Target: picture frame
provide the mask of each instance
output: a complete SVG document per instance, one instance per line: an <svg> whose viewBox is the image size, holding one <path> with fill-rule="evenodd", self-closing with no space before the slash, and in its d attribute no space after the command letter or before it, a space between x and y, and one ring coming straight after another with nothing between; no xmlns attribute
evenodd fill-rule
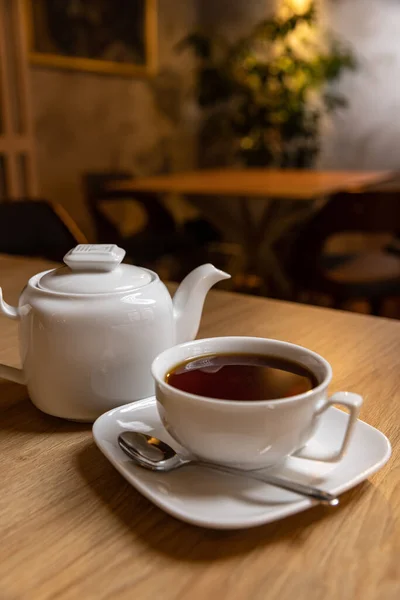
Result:
<svg viewBox="0 0 400 600"><path fill-rule="evenodd" d="M157 0L25 0L24 13L30 63L37 66L129 77L148 77L156 74L157 68Z"/></svg>

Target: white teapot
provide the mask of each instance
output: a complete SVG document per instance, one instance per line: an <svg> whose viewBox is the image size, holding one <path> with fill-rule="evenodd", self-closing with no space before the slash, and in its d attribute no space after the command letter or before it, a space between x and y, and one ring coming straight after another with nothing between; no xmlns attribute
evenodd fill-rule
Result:
<svg viewBox="0 0 400 600"><path fill-rule="evenodd" d="M154 271L127 264L120 264L126 252L115 245L79 245L64 256L65 266L37 274L29 280L20 297L18 308L11 307L3 299L0 287L0 309L7 316L20 321L20 343L22 370L0 364L0 376L27 385L32 402L45 413L72 420L92 421L102 413L116 406L153 395L154 387L149 367L157 354L175 344L193 339L198 331L204 299L211 285L230 276L208 263L196 268L181 283L172 300L167 289Z"/></svg>

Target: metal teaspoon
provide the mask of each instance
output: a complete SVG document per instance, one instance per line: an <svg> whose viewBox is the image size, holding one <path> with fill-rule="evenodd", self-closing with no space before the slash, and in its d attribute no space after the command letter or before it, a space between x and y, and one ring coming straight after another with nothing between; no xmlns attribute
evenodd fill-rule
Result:
<svg viewBox="0 0 400 600"><path fill-rule="evenodd" d="M270 484L311 498L325 505L334 506L339 505L339 499L331 494L315 487L295 482L279 477L254 471L247 471L230 467L183 457L177 454L175 450L166 443L156 438L140 432L124 431L118 437L118 443L122 450L138 465L149 470L161 472L168 472L182 467L186 465L193 465L205 467L231 474L244 476Z"/></svg>

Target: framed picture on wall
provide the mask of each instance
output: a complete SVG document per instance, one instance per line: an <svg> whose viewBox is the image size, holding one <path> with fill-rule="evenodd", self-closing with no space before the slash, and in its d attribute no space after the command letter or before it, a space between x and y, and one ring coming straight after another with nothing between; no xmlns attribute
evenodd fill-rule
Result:
<svg viewBox="0 0 400 600"><path fill-rule="evenodd" d="M125 76L145 76L154 74L156 70L157 38L157 0L25 0L26 6L25 14L28 37L29 55L31 63L42 66Z"/></svg>

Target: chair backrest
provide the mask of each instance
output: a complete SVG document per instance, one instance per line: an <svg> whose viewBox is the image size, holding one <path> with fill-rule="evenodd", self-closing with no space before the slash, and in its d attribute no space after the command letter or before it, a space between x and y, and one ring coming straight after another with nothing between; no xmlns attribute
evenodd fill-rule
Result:
<svg viewBox="0 0 400 600"><path fill-rule="evenodd" d="M333 196L315 217L313 225L319 231L320 235L326 238L336 233L350 231L367 233L392 232L400 225L400 192L380 193L366 193L350 194L343 193Z"/></svg>
<svg viewBox="0 0 400 600"><path fill-rule="evenodd" d="M87 205L95 226L97 242L108 242L123 243L123 236L120 229L109 218L102 207L105 202L111 202L132 201L140 204L146 212L147 218L146 230L162 233L175 230L175 222L171 214L158 198L157 194L143 194L126 191L113 191L108 188L113 182L135 178L130 172L115 172L84 173L83 178L83 186Z"/></svg>
<svg viewBox="0 0 400 600"><path fill-rule="evenodd" d="M111 182L125 180L132 177L129 172L88 172L83 175L82 180L84 195L88 210L92 218L97 242L113 242L119 244L121 243L121 236L119 230L111 220L107 218L106 214L101 210L101 204L107 196L106 188Z"/></svg>
<svg viewBox="0 0 400 600"><path fill-rule="evenodd" d="M50 260L61 261L66 252L79 243L88 243L86 238L72 219L61 205L43 200L29 199L5 201L0 203L0 253L16 255L37 256L46 258Z"/></svg>
<svg viewBox="0 0 400 600"><path fill-rule="evenodd" d="M341 193L334 196L315 214L301 230L295 243L294 256L294 275L297 279L304 278L319 270L322 252L327 241L336 234L345 233L387 233L397 236L400 231L400 192L366 192L364 193Z"/></svg>

